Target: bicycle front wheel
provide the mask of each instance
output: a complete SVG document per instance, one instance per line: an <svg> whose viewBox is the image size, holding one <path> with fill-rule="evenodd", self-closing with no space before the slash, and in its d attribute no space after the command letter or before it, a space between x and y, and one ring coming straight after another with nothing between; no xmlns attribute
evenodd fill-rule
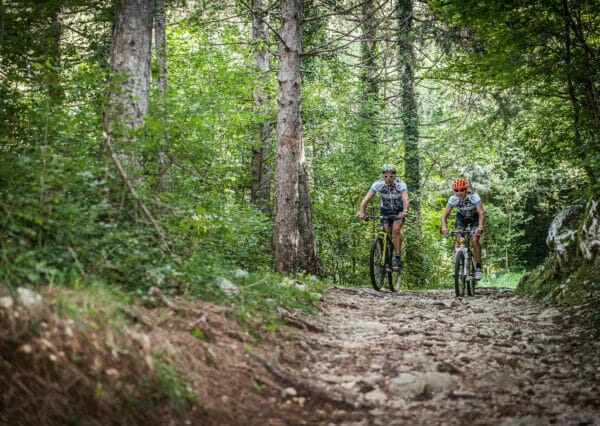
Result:
<svg viewBox="0 0 600 426"><path fill-rule="evenodd" d="M467 292L469 296L474 296L475 294L476 274L475 268L475 264L474 260L472 256L469 257L468 266L468 272L469 280L467 283Z"/></svg>
<svg viewBox="0 0 600 426"><path fill-rule="evenodd" d="M379 292L383 287L386 275L385 261L386 261L384 250L384 246L383 237L377 236L372 241L370 253L370 275L372 287Z"/></svg>
<svg viewBox="0 0 600 426"><path fill-rule="evenodd" d="M459 250L456 254L455 259L454 274L455 288L455 292L457 297L463 297L465 293L466 276L465 275L465 265L466 259L465 255L463 251Z"/></svg>

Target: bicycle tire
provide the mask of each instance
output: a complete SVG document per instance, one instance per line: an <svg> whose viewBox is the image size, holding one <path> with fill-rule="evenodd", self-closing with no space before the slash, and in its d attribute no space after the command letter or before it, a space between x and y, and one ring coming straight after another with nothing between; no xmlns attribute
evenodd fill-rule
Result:
<svg viewBox="0 0 600 426"><path fill-rule="evenodd" d="M395 253L393 243L390 239L388 242L388 265L390 265L388 277L388 283L389 289L393 292L397 292L400 288L402 267L391 267L393 258Z"/></svg>
<svg viewBox="0 0 600 426"><path fill-rule="evenodd" d="M383 250L383 239L379 236L375 236L372 242L370 252L370 262L369 264L371 283L375 290L380 291L383 287L386 275L385 261L386 261Z"/></svg>
<svg viewBox="0 0 600 426"><path fill-rule="evenodd" d="M454 275L455 289L455 293L457 297L464 297L465 291L466 277L464 273L464 267L466 259L463 251L459 250L456 254L455 259Z"/></svg>
<svg viewBox="0 0 600 426"><path fill-rule="evenodd" d="M475 287L476 283L475 272L476 274L475 267L475 263L473 258L471 254L469 260L468 271L469 279L467 283L467 293L470 297L475 295Z"/></svg>
<svg viewBox="0 0 600 426"><path fill-rule="evenodd" d="M395 267L397 268L393 268L389 275L389 287L392 292L396 292L400 290L401 286L402 268L403 267Z"/></svg>

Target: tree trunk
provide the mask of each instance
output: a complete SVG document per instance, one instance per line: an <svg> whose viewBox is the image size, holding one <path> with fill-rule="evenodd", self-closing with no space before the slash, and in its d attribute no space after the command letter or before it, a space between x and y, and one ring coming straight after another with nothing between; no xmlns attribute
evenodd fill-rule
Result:
<svg viewBox="0 0 600 426"><path fill-rule="evenodd" d="M148 101L151 77L150 71L153 4L153 0L121 0L118 4L115 17L115 25L111 47L110 70L107 99L103 125L105 137L116 149L117 155L129 176L137 179L141 178L140 168L141 161L131 148L135 140L132 132L143 124L145 115L148 109Z"/></svg>
<svg viewBox="0 0 600 426"><path fill-rule="evenodd" d="M64 96L64 92L62 88L60 79L61 55L60 47L63 29L62 14L62 8L60 4L56 3L52 3L47 6L50 8L49 13L52 17L52 21L47 34L44 38L47 45L47 68L45 79L45 83L48 88L49 102L54 106L61 105Z"/></svg>
<svg viewBox="0 0 600 426"><path fill-rule="evenodd" d="M359 17L362 34L362 39L360 43L360 52L361 56L359 76L360 80L358 87L361 93L356 119L352 121L353 130L352 147L354 154L348 166L360 171L364 174L364 179L370 179L373 159L374 146L378 145L381 135L380 128L377 118L382 106L379 102L380 77L378 73L382 70L378 67L378 55L379 41L377 32L378 28L378 21L376 15L377 8L373 0L368 0L362 3Z"/></svg>
<svg viewBox="0 0 600 426"><path fill-rule="evenodd" d="M270 164L267 160L271 151L271 147L269 143L270 124L266 113L267 101L266 87L270 68L269 53L267 47L267 38L266 25L267 11L263 0L253 0L252 9L252 33L255 46L253 53L255 66L260 74L253 94L256 116L263 117L257 125L257 138L252 149L252 173L251 202L257 206L266 214L270 214L271 210L270 198L272 173Z"/></svg>
<svg viewBox="0 0 600 426"><path fill-rule="evenodd" d="M281 39L279 57L279 71L278 75L279 85L278 94L277 145L274 204L273 249L273 265L276 272L285 273L294 272L298 255L298 187L301 140L300 99L300 68L301 34L300 30L301 14L301 7L300 0L282 0Z"/></svg>
<svg viewBox="0 0 600 426"><path fill-rule="evenodd" d="M317 247L312 218L312 209L309 186L309 179L304 152L303 142L300 139L300 158L298 188L299 192L299 205L298 224L299 234L298 269L305 272L315 275L319 275L320 271L317 251Z"/></svg>
<svg viewBox="0 0 600 426"><path fill-rule="evenodd" d="M413 41L413 0L398 0L397 7L398 33L400 68L402 109L401 113L405 147L405 180L409 189L411 207L409 219L410 231L407 235L406 244L406 257L409 274L417 281L421 281L423 277L423 255L421 251L422 244L418 241L421 235L420 180L419 122L418 107L415 90L415 82L414 71L415 57Z"/></svg>
<svg viewBox="0 0 600 426"><path fill-rule="evenodd" d="M163 146L159 154L159 169L160 173L159 180L159 187L163 190L169 186L169 179L168 172L171 162L168 156L170 142L168 130L168 100L167 95L168 89L167 70L166 24L165 13L165 4L164 0L154 0L154 32L156 59L158 70L157 86L160 94L161 111L163 126Z"/></svg>
<svg viewBox="0 0 600 426"><path fill-rule="evenodd" d="M373 0L366 0L362 6L362 20L361 22L363 37L361 44L361 53L363 68L361 74L362 89L364 94L363 101L361 107L361 117L363 124L361 131L367 141L373 144L377 144L378 138L376 119L378 108L378 101L379 83L377 75L377 20L375 14L375 6Z"/></svg>

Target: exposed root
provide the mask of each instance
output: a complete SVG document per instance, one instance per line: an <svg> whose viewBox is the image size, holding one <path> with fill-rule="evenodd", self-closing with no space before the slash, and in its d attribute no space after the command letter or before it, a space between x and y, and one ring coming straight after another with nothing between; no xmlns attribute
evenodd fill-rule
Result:
<svg viewBox="0 0 600 426"><path fill-rule="evenodd" d="M342 408L349 409L368 409L373 407L363 402L358 402L354 396L346 390L305 379L300 377L291 370L274 361L263 358L258 355L253 356L272 374L284 383L300 391L313 398L334 403Z"/></svg>

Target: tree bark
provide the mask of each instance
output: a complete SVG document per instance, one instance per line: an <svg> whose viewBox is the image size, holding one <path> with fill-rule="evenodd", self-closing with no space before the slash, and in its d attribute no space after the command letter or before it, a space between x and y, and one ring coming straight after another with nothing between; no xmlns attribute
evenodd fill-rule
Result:
<svg viewBox="0 0 600 426"><path fill-rule="evenodd" d="M415 57L413 39L413 0L398 0L397 7L398 33L398 47L400 63L401 92L402 106L401 115L402 119L405 148L405 180L408 186L410 195L410 234L406 242L406 256L409 272L419 282L423 276L423 257L420 244L418 239L421 235L420 180L419 120L418 111L418 105L415 90L415 78L414 73Z"/></svg>
<svg viewBox="0 0 600 426"><path fill-rule="evenodd" d="M289 273L294 271L298 255L298 190L301 136L300 101L300 70L301 34L300 30L301 14L301 7L300 0L283 0L281 15L281 39L279 57L279 70L278 74L279 86L278 92L277 147L275 181L273 243L273 267L276 272Z"/></svg>
<svg viewBox="0 0 600 426"><path fill-rule="evenodd" d="M145 115L148 109L148 101L151 77L150 71L151 53L153 0L121 0L118 4L111 48L110 69L107 98L107 105L105 109L104 124L105 140L112 140L119 159L130 177L141 179L141 161L133 152L132 147L135 140L132 132L143 124Z"/></svg>
<svg viewBox="0 0 600 426"><path fill-rule="evenodd" d="M377 20L375 14L375 6L373 0L366 0L362 6L362 19L361 24L363 36L361 47L362 66L364 67L361 72L361 79L364 96L361 108L361 116L363 123L361 131L367 141L373 144L378 144L378 135L376 121L377 112L379 108L377 107L379 87L377 63L377 47L378 43L377 32Z"/></svg>
<svg viewBox="0 0 600 426"><path fill-rule="evenodd" d="M268 99L266 89L270 67L270 61L267 43L266 21L267 17L266 6L262 0L252 0L252 34L255 47L253 53L255 66L260 75L254 90L253 95L256 117L263 117L257 125L255 145L252 149L252 173L251 202L266 214L271 214L271 205L270 201L271 189L272 171L268 160L271 150L269 139L271 125L266 112Z"/></svg>
<svg viewBox="0 0 600 426"><path fill-rule="evenodd" d="M317 247L312 218L312 206L310 197L309 182L309 177L305 158L303 142L300 139L300 159L298 184L299 196L299 213L298 218L299 240L298 269L307 273L315 275L319 275L320 271L318 256Z"/></svg>
<svg viewBox="0 0 600 426"><path fill-rule="evenodd" d="M171 165L171 161L168 155L170 145L168 127L168 99L167 95L168 91L168 84L167 73L168 71L167 62L166 29L165 6L165 0L154 0L154 34L156 57L158 68L157 86L160 94L161 112L163 127L163 145L159 155L159 168L160 172L159 181L159 188L165 190L169 185L169 180L168 171Z"/></svg>

